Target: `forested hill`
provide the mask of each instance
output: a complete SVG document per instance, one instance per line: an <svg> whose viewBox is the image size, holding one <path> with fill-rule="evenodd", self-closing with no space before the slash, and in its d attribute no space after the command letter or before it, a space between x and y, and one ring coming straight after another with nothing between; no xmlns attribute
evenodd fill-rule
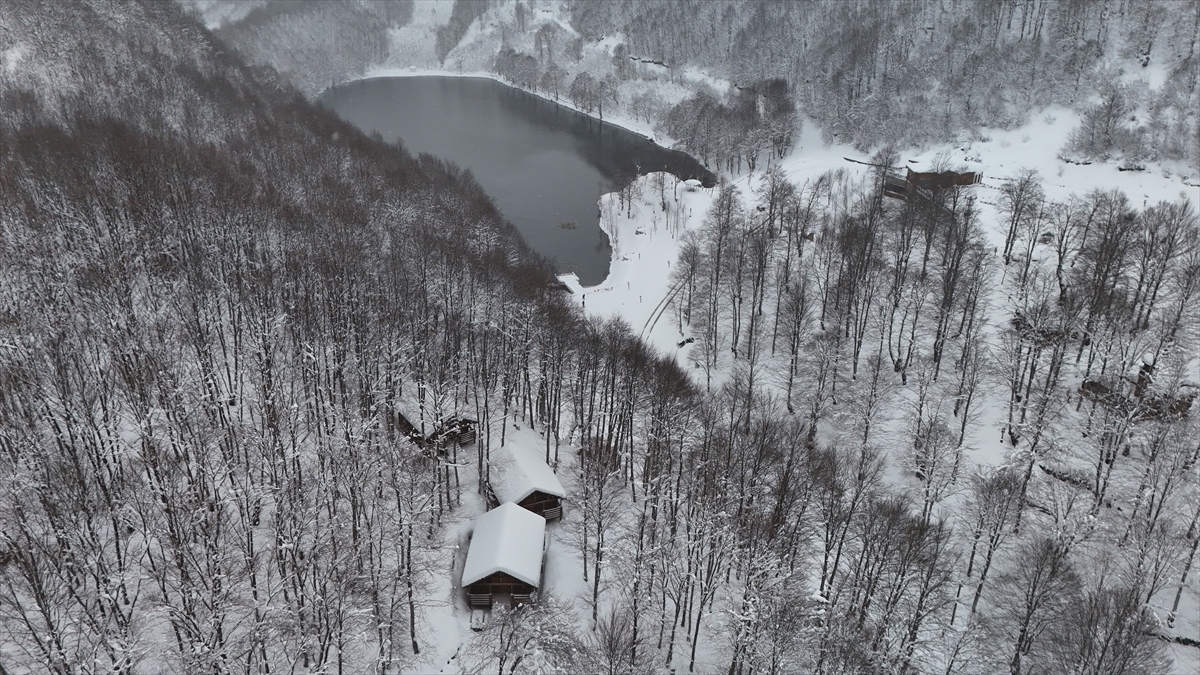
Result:
<svg viewBox="0 0 1200 675"><path fill-rule="evenodd" d="M1200 234L1190 200L1149 202L1105 185L1074 196L1029 170L996 187L914 191L912 200L885 199L883 174L835 169L794 184L782 168L670 200L660 173L600 201L608 222L680 228L669 293L656 311L682 333L692 379L671 359L656 356L619 321L584 320L467 174L363 135L308 102L272 71L248 67L173 4L148 0L0 1L0 673L114 673L681 672L976 675L1087 672L1150 675L1195 671L1198 425L1194 404ZM460 582L471 518L485 511L494 449L544 452L569 496L562 520L553 527L538 602L512 612L497 605L477 633ZM618 51L614 40L585 40L558 3L492 3L414 4L412 21L434 62L502 52L503 10L526 22L499 63L543 77L561 57L607 81ZM672 89L680 106L700 95L680 85L679 68L640 93ZM444 442L467 418L478 422L474 446ZM632 20L639 3L602 3L613 22ZM1028 1L1030 16L1080 4ZM708 106L712 118L768 106ZM999 22L1020 43L1020 11ZM712 4L717 7L809 7L808 3ZM729 27L732 13L692 17ZM879 152L873 164L895 165L899 155ZM914 4L845 3L856 10ZM415 424L446 433L413 437ZM1085 7L1133 8L1114 0Z"/></svg>
<svg viewBox="0 0 1200 675"><path fill-rule="evenodd" d="M548 288L551 268L528 249L467 173L367 137L235 59L172 2L95 0L68 3L2 0L0 4L0 672L223 672L237 662L248 672L290 663L318 669L334 655L352 671L366 671L356 654L385 669L417 648L412 609L412 502L436 496L433 471L422 472L415 446L401 441L390 402L413 389L413 372L426 382L510 383L511 346L552 321L556 335L569 329L575 316ZM428 410L476 409L457 389ZM399 554L405 523L409 558Z"/></svg>
<svg viewBox="0 0 1200 675"><path fill-rule="evenodd" d="M550 268L530 251L510 224L504 222L469 175L429 157L414 159L401 148L373 140L309 103L266 71L252 71L212 40L206 30L166 3L99 2L63 5L5 0L0 26L4 63L1 73L6 206L21 205L24 211L8 213L9 225L36 218L49 211L81 221L118 219L131 227L132 242L107 241L127 258L134 255L138 238L188 236L205 241L227 240L238 231L247 230L263 244L278 236L280 260L319 271L296 256L340 256L369 268L377 257L438 240L451 255L493 274L506 267L516 270L510 278L537 285L550 279ZM224 237L204 237L201 228L219 228ZM310 252L288 248L303 242L315 244ZM173 253L167 244L155 253Z"/></svg>
<svg viewBox="0 0 1200 675"><path fill-rule="evenodd" d="M320 91L350 74L360 73L385 59L388 51L388 30L405 25L412 16L412 0L371 0L367 2L342 2L338 0L307 0L303 2L201 2L192 4L209 12L234 11L238 21L228 21L217 30L217 37L228 45L237 45L251 61L269 63L306 92Z"/></svg>
<svg viewBox="0 0 1200 675"><path fill-rule="evenodd" d="M623 34L627 54L677 67L692 65L742 84L778 77L790 84L801 110L830 133L859 146L943 142L981 127L1010 128L1024 123L1031 111L1055 103L1085 111L1097 93L1105 96L1121 86L1126 115L1140 107L1137 123L1141 156L1200 161L1194 106L1200 62L1200 9L1191 2L1105 0L977 2L765 2L648 0L635 2L572 3L572 24L586 40ZM1130 84L1153 73L1153 88Z"/></svg>
<svg viewBox="0 0 1200 675"><path fill-rule="evenodd" d="M287 2L180 0L220 25L219 34L254 62L271 64L310 94L378 67L454 72L490 71L519 87L574 102L578 107L648 121L712 166L755 161L755 154L787 150L800 119L814 120L828 137L864 149L968 141L987 128L1009 129L1027 124L1035 112L1052 104L1072 108L1085 118L1068 154L1082 161L1177 162L1193 175L1200 166L1200 125L1195 112L1200 94L1200 4L1186 0L1046 0L903 2L742 2L738 0L640 0L636 1L460 0L393 5L373 1L306 3L303 13Z"/></svg>

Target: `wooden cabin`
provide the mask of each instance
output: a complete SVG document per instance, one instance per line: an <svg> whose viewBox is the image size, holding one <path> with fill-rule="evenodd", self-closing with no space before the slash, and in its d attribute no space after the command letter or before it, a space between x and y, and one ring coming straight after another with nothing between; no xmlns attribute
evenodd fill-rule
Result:
<svg viewBox="0 0 1200 675"><path fill-rule="evenodd" d="M512 502L549 520L559 519L562 515L562 501L565 496L565 490L552 469L546 464L538 450L510 444L501 452L495 453L492 487L498 500L502 502Z"/></svg>
<svg viewBox="0 0 1200 675"><path fill-rule="evenodd" d="M483 514L476 521L463 571L461 583L466 592L469 605L472 609L493 607L496 596L507 596L513 605L533 602L541 584L546 540L546 520L539 515L509 502Z"/></svg>
<svg viewBox="0 0 1200 675"><path fill-rule="evenodd" d="M915 172L908 168L906 176L906 183L915 187L932 190L946 189L954 187L975 185L981 183L982 175L976 172L956 172L952 171L936 172Z"/></svg>
<svg viewBox="0 0 1200 675"><path fill-rule="evenodd" d="M906 200L915 195L928 196L929 193L953 187L972 186L980 183L982 179L982 174L977 172L956 172L952 171L936 172L915 172L908 168L905 177L901 178L898 174L889 173L884 176L883 192L885 196Z"/></svg>

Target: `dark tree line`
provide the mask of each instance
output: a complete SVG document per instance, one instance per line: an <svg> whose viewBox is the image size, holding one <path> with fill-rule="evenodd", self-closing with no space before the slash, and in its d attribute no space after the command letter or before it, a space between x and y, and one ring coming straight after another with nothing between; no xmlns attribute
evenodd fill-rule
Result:
<svg viewBox="0 0 1200 675"><path fill-rule="evenodd" d="M743 158L748 169L754 171L763 152L770 157L782 158L791 148L800 123L787 80L777 78L758 82L738 89L727 104L708 93L700 93L679 103L670 110L664 121L664 130L682 143L683 147L707 163L711 159L717 166L726 165L729 171L741 170Z"/></svg>
<svg viewBox="0 0 1200 675"><path fill-rule="evenodd" d="M473 182L457 168L370 139L288 91L265 85L168 4L8 6L35 61L63 79L37 89L35 67L3 79L0 145L4 345L0 363L0 444L5 481L0 518L0 613L7 666L52 672L137 672L160 667L213 672L266 672L288 666L317 670L393 672L429 645L422 631L423 595L440 553L433 543L439 520L461 500L460 466L476 463L414 445L398 423L398 397L421 399L433 422L459 413L488 420L514 406L558 423L563 375L527 357L534 340L554 354L563 347L550 338L577 321L547 289L551 276ZM548 316L554 333L530 332Z"/></svg>

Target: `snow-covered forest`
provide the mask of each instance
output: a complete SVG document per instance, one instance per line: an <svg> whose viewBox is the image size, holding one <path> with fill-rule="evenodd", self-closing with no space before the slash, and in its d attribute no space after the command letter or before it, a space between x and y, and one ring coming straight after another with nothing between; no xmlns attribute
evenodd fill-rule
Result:
<svg viewBox="0 0 1200 675"><path fill-rule="evenodd" d="M1075 108L1086 120L1067 151L1077 161L1117 158L1134 166L1147 161L1179 161L1200 175L1200 136L1197 132L1200 12L1187 0L1130 1L1009 0L1004 2L739 2L731 0L654 0L591 2L454 0L445 2L220 2L189 0L225 40L255 61L272 64L310 94L377 68L490 72L517 86L599 113L606 108L659 126L697 156L713 163L755 161L754 156L783 149L803 118L817 123L825 136L862 148L942 142L972 137L982 127L1013 128L1028 122L1031 111L1054 104Z"/></svg>
<svg viewBox="0 0 1200 675"><path fill-rule="evenodd" d="M1143 674L1191 672L1200 661L1200 424L1193 403L1200 380L1200 233L1196 210L1199 7L1187 3L1083 2L928 3L516 2L184 3L213 28L172 2L0 0L0 673L814 673ZM699 190L658 173L629 182L599 205L616 256L653 235L670 239L664 284L610 297L662 299L643 326L594 288L583 306L459 167L366 136L305 97L377 67L484 71L592 113L647 124L723 173L719 187ZM476 626L459 583L471 521L486 509L496 464L510 449L546 458L567 492L536 603L495 609ZM947 144L927 169L947 171L992 129L1020 128L1053 104L1079 121L1056 128L1061 162L1109 164L1160 182L1128 192L1110 181L1068 190L1057 175L1017 169L980 187L920 190L901 201L884 192L917 147ZM870 164L792 173L787 159L812 128ZM468 417L479 424L474 444L431 445L408 430ZM662 325L670 348L645 340Z"/></svg>

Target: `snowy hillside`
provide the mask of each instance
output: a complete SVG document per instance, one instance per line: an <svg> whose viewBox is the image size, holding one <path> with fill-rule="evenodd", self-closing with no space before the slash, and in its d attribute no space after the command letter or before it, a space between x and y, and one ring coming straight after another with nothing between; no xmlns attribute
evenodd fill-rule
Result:
<svg viewBox="0 0 1200 675"><path fill-rule="evenodd" d="M980 129L975 140L956 145L898 151L891 161L920 172L942 167L983 172L983 185L960 189L981 223L980 242L985 261L977 340L987 360L974 395L973 412L963 419L959 453L934 510L949 522L959 522L973 506L970 476L997 476L1022 465L1037 467L1025 499L1032 519L1067 540L1082 574L1094 573L1114 564L1110 551L1133 547L1139 570L1148 556L1177 555L1173 564L1158 556L1151 572L1162 580L1149 594L1150 610L1167 634L1190 638L1200 629L1200 606L1191 554L1196 538L1195 421L1181 420L1152 425L1111 422L1125 445L1126 466L1110 473L1111 458L1097 465L1089 429L1098 422L1095 400L1082 398L1081 385L1094 375L1093 356L1077 363L1072 352L1053 377L1064 381L1042 396L1060 399L1041 423L1054 439L1039 450L1035 423L1034 440L1009 438L1006 358L1012 358L1012 317L1026 308L1037 269L1051 275L1060 256L1044 230L1055 231L1048 214L1013 247L1032 253L1014 253L1010 264L1003 263L1014 185L1032 174L1047 202L1066 203L1113 189L1129 196L1131 210L1178 209L1181 241L1167 255L1184 267L1179 274L1194 275L1199 253L1195 209L1200 193L1191 177L1173 173L1174 166L1149 165L1138 171L1124 171L1115 163L1078 164L1061 159L1066 133L1076 122L1070 110L1048 109L1027 126L1008 131ZM642 178L625 194L607 194L601 201L601 223L614 245L610 278L595 287L580 287L572 276L561 277L571 286L582 309L592 317L621 318L659 350L690 366L697 385L736 387L748 368L761 370L766 381L762 395L791 401L786 354L734 355L727 348L709 364L705 350L706 328L688 320L682 269L699 246L711 246L719 190L690 187L669 176L656 174ZM1160 387L1189 403L1200 384L1200 354L1196 341L1197 286L1186 280L1163 306L1165 324L1143 336L1136 327L1120 352L1105 352L1105 368L1136 374L1144 355L1164 373ZM745 227L764 221L771 179L786 178L803 201L805 190L840 173L843 181L876 181L875 159L846 146L826 145L811 125L792 152L774 165L780 173L742 174L728 184L745 199ZM951 390L939 390L918 372L918 381L885 386L874 434L883 444L885 482L903 492L928 490L931 484L913 471L903 439L914 432L912 415L927 395L958 412L963 399ZM844 402L831 404L817 440L838 444L852 439L861 383L842 381ZM1129 540L1148 499L1171 509L1161 522L1174 554L1161 548L1143 549ZM1175 646L1172 673L1192 672L1200 662L1195 647ZM1152 231L1148 223L1131 230L1130 246L1141 247ZM884 218L898 217L895 201L885 200ZM1175 460L1160 456L1163 441L1174 445ZM1103 504L1089 509L1082 502L1103 495ZM1020 554L1000 564L1022 566ZM764 306L781 306L768 294ZM1088 471L1096 476L1088 488Z"/></svg>
<svg viewBox="0 0 1200 675"><path fill-rule="evenodd" d="M1186 2L855 3L633 2L192 2L216 33L169 2L0 0L0 673L524 673L1185 674L1200 667L1200 244L1196 109L1200 9ZM653 173L600 198L600 224L613 244L611 276L595 287L558 283L466 171L367 136L306 100L329 84L369 73L485 73L691 151L724 176L711 190ZM561 504L561 518L510 504L536 483ZM462 588L472 542L503 554L471 568Z"/></svg>

